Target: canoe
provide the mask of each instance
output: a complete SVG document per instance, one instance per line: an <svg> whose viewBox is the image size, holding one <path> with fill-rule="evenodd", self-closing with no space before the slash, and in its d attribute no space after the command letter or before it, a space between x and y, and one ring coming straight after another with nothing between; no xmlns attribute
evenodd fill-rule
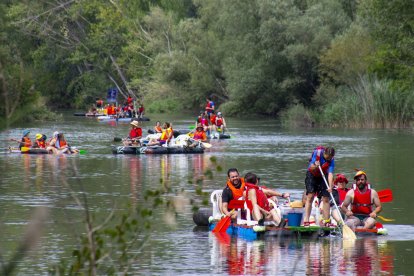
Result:
<svg viewBox="0 0 414 276"><path fill-rule="evenodd" d="M199 147L192 148L180 147L174 147L152 146L133 147L129 146L117 146L112 148L112 153L115 154L200 154L204 153L204 149Z"/></svg>
<svg viewBox="0 0 414 276"><path fill-rule="evenodd" d="M135 120L136 121L150 121L150 119L146 117L134 118L118 118L115 116L109 116L106 115L102 116L98 116L97 119L100 122L130 122Z"/></svg>

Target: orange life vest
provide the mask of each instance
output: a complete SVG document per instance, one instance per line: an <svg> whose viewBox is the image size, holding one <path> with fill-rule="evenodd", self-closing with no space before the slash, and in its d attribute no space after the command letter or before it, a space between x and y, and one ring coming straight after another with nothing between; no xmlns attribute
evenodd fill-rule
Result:
<svg viewBox="0 0 414 276"><path fill-rule="evenodd" d="M242 185L238 188L234 187L234 186L229 179L227 182L227 185L230 189L232 192L234 200L235 199L237 199L243 196L243 193L245 189L245 183L244 178L240 178L241 184Z"/></svg>

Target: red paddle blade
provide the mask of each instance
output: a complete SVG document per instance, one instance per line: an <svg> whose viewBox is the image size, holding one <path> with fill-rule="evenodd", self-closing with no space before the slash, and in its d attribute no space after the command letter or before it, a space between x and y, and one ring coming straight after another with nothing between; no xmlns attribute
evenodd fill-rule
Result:
<svg viewBox="0 0 414 276"><path fill-rule="evenodd" d="M212 231L213 232L225 232L227 230L231 223L231 218L227 216L226 217L222 219L217 223L215 227Z"/></svg>
<svg viewBox="0 0 414 276"><path fill-rule="evenodd" d="M391 189L387 189L379 191L378 190L378 195L381 202L383 203L387 202L391 202L393 199L393 195Z"/></svg>

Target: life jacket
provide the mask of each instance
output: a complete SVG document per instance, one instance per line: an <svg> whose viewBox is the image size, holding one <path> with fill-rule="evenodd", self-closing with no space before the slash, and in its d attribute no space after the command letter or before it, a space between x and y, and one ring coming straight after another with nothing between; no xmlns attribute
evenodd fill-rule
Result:
<svg viewBox="0 0 414 276"><path fill-rule="evenodd" d="M209 125L208 120L209 119L203 118L201 120L201 124L207 126Z"/></svg>
<svg viewBox="0 0 414 276"><path fill-rule="evenodd" d="M134 128L133 130L132 128L129 134L129 137L130 139L140 137L142 136L142 129L140 128Z"/></svg>
<svg viewBox="0 0 414 276"><path fill-rule="evenodd" d="M32 142L29 137L25 136L26 137L22 137L21 147L30 147L32 146Z"/></svg>
<svg viewBox="0 0 414 276"><path fill-rule="evenodd" d="M217 117L216 122L217 127L219 127L223 125L223 119L221 117Z"/></svg>
<svg viewBox="0 0 414 276"><path fill-rule="evenodd" d="M210 117L210 121L212 125L213 123L213 125L216 124L216 117L218 117L214 114L213 113Z"/></svg>
<svg viewBox="0 0 414 276"><path fill-rule="evenodd" d="M372 205L373 205L371 197L371 189L369 184L367 184L367 190L363 193L362 194L358 188L357 188L355 184L354 184L353 188L354 192L354 196L352 204L351 211L355 214L369 215L372 211Z"/></svg>
<svg viewBox="0 0 414 276"><path fill-rule="evenodd" d="M62 148L67 147L67 143L66 140L64 140L56 139L55 147L59 149Z"/></svg>
<svg viewBox="0 0 414 276"><path fill-rule="evenodd" d="M46 144L45 140L36 140L35 143L36 144L38 148L44 148L42 149L46 148Z"/></svg>
<svg viewBox="0 0 414 276"><path fill-rule="evenodd" d="M214 105L215 104L211 101L209 101L206 106L205 109L207 112L211 112Z"/></svg>
<svg viewBox="0 0 414 276"><path fill-rule="evenodd" d="M207 138L205 133L202 129L202 131L195 131L194 136L193 134L193 139L198 140L206 140Z"/></svg>
<svg viewBox="0 0 414 276"><path fill-rule="evenodd" d="M344 200L348 191L349 191L349 188L346 188L342 189L338 188L335 190L337 190L339 197L339 204L341 204Z"/></svg>
<svg viewBox="0 0 414 276"><path fill-rule="evenodd" d="M319 146L314 149L314 150L311 157L310 156L309 162L311 162L313 155L316 151L316 160L314 161L320 161L322 156L325 149L325 147L321 146ZM325 176L328 172L329 167L333 159L330 161L328 161L324 159L326 161L321 165L322 171L324 172ZM321 174L319 168L312 170L309 168L308 167L308 171L312 173L313 176L317 177L321 177Z"/></svg>
<svg viewBox="0 0 414 276"><path fill-rule="evenodd" d="M243 193L245 189L245 183L244 178L240 178L241 184L240 188L236 188L231 182L230 180L227 181L227 185L230 189L232 192L233 197L234 199L238 199L243 196Z"/></svg>
<svg viewBox="0 0 414 276"><path fill-rule="evenodd" d="M173 133L173 129L170 127L165 130L162 130L162 134L160 138L160 140L166 141L170 138L172 133Z"/></svg>
<svg viewBox="0 0 414 276"><path fill-rule="evenodd" d="M127 103L130 104L128 103L132 103L132 98L130 97L127 98Z"/></svg>
<svg viewBox="0 0 414 276"><path fill-rule="evenodd" d="M97 108L101 108L103 105L103 100L99 100L95 102L97 103L96 104Z"/></svg>
<svg viewBox="0 0 414 276"><path fill-rule="evenodd" d="M161 133L162 131L162 127L160 126L155 126L154 129L157 133Z"/></svg>
<svg viewBox="0 0 414 276"><path fill-rule="evenodd" d="M270 211L270 205L266 195L263 191L262 188L254 184L249 183L245 183L246 189L246 193L248 193L250 189L255 189L256 191L256 199L259 206L267 211ZM251 209L252 211L252 207L248 206L250 210Z"/></svg>

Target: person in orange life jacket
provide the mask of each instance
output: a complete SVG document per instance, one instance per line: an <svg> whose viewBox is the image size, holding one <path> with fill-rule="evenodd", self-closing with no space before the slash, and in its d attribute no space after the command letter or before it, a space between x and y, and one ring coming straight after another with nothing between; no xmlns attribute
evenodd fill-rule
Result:
<svg viewBox="0 0 414 276"><path fill-rule="evenodd" d="M223 190L222 194L221 211L225 216L231 216L233 220L237 218L237 212L231 213L228 207L229 202L233 199L238 199L244 197L245 188L245 184L244 179L240 177L238 170L235 168L230 168L227 173L228 178L227 181L226 186Z"/></svg>
<svg viewBox="0 0 414 276"><path fill-rule="evenodd" d="M162 129L160 121L157 121L155 126L154 127L154 133L162 133Z"/></svg>
<svg viewBox="0 0 414 276"><path fill-rule="evenodd" d="M192 138L193 140L194 141L190 144L189 145L190 148L193 148L199 145L201 140L201 142L206 142L207 140L207 136L201 123L198 123L195 131Z"/></svg>
<svg viewBox="0 0 414 276"><path fill-rule="evenodd" d="M32 142L30 138L29 137L30 132L29 130L25 130L23 131L23 135L22 137L19 145L19 149L21 149L21 147L32 147ZM12 140L20 142L18 140L14 139Z"/></svg>
<svg viewBox="0 0 414 276"><path fill-rule="evenodd" d="M346 219L345 223L353 230L359 226L363 226L364 229L369 229L374 227L376 223L376 218L378 213L382 212L382 206L377 192L373 189L370 186L367 182L367 176L365 172L360 170L355 174L354 179L356 182L353 186L353 188L348 191L344 200L341 206L341 211L346 214ZM349 205L351 208L349 209Z"/></svg>
<svg viewBox="0 0 414 276"><path fill-rule="evenodd" d="M33 148L37 148L46 149L46 136L39 133L35 136L36 139L34 143Z"/></svg>
<svg viewBox="0 0 414 276"><path fill-rule="evenodd" d="M304 217L304 226L307 227L309 226L309 219L315 194L322 197L322 201L324 202L322 212L322 224L330 224L330 207L329 203L330 195L329 193L332 192L333 182L333 175L335 164L334 159L335 151L333 147L317 147L313 152L312 156L309 162L305 180L306 194L306 199ZM325 176L328 180L329 184L329 189L327 189L326 185L322 176L320 172L319 166L321 167Z"/></svg>
<svg viewBox="0 0 414 276"><path fill-rule="evenodd" d="M263 187L259 187L260 178L258 178L256 174L250 172L245 175L244 179L246 190L246 195L248 195L244 197L251 201L252 205L252 213L253 219L258 221L262 220L263 215L267 220L270 220L274 222L276 226L282 227L285 225L285 221L281 219L281 214L278 209L274 209L272 205L269 203L268 198L280 196L286 198L290 196L289 193L280 193L274 190Z"/></svg>
<svg viewBox="0 0 414 276"><path fill-rule="evenodd" d="M162 133L160 138L158 139L154 138L150 139L150 140L147 145L150 146L167 144L169 143L173 136L173 130L170 123L169 122L165 122L163 125Z"/></svg>
<svg viewBox="0 0 414 276"><path fill-rule="evenodd" d="M140 126L138 121L135 120L130 123L131 127L131 129L128 136L123 142L124 146L140 146L140 140L142 137L142 130Z"/></svg>
<svg viewBox="0 0 414 276"><path fill-rule="evenodd" d="M347 193L350 189L345 186L349 183L345 175L341 174L337 174L335 179L334 182L334 187L332 193L333 196L338 207L341 205L345 198ZM341 215L335 207L331 211L332 216L338 224L342 224L342 221L340 217L342 214ZM334 206L333 202L331 202L330 206L332 207Z"/></svg>

